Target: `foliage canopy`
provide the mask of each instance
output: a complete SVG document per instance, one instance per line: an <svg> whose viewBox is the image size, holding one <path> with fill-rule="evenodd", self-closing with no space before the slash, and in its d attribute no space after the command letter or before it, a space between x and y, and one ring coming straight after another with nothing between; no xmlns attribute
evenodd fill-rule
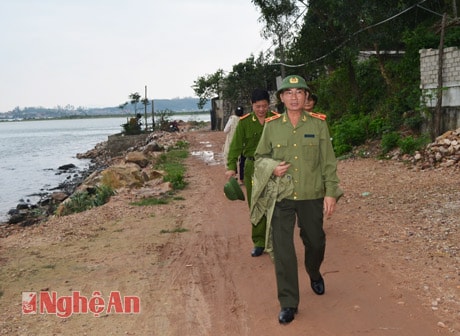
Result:
<svg viewBox="0 0 460 336"><path fill-rule="evenodd" d="M445 12L448 18L445 32L444 47L460 46L460 22L456 13L460 0L384 0L380 1L352 0L251 0L261 13L260 21L266 26L261 33L262 37L273 42L274 48L270 52L262 53L256 58L252 55L243 62L233 66L232 71L225 73L221 68L213 74L198 78L194 87L195 93L205 102L214 96L238 104L247 101L250 93L256 87L264 88L272 92L276 90L276 78L292 74L302 75L319 98L317 110L327 115L335 141L333 146L341 151L361 143L370 138L381 138L385 133L403 130L416 137L420 135L423 117L427 111L421 104L419 50L425 48L438 48L440 41L440 26L442 17ZM347 130L356 129L357 133L351 134Z"/></svg>

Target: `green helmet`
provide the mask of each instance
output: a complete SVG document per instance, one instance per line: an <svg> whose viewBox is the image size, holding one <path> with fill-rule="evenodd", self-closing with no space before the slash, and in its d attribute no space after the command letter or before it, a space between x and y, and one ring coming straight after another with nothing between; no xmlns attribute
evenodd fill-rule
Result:
<svg viewBox="0 0 460 336"><path fill-rule="evenodd" d="M245 198L244 194L239 185L237 181L234 177L231 177L228 182L224 185L224 192L226 196L229 200L245 200Z"/></svg>
<svg viewBox="0 0 460 336"><path fill-rule="evenodd" d="M277 92L278 95L283 91L287 89L294 88L299 88L304 89L310 92L310 90L306 83L305 79L299 76L295 75L291 75L284 78L280 87Z"/></svg>

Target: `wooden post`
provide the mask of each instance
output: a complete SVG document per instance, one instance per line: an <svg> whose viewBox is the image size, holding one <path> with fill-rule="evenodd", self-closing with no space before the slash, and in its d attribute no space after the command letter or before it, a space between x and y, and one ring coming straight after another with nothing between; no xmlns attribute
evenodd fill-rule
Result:
<svg viewBox="0 0 460 336"><path fill-rule="evenodd" d="M144 104L144 112L145 126L145 130L146 132L148 128L147 115L147 106L148 102L147 95L147 86L145 86Z"/></svg>
<svg viewBox="0 0 460 336"><path fill-rule="evenodd" d="M438 72L437 95L437 100L435 109L434 114L434 119L432 135L432 140L434 141L436 137L440 135L442 131L442 120L443 122L442 114L443 116L442 109L443 81L443 62L444 36L446 20L447 14L444 12L442 20L441 32L439 48L438 55Z"/></svg>
<svg viewBox="0 0 460 336"><path fill-rule="evenodd" d="M155 129L155 125L154 112L154 102L153 98L151 103L152 107L152 111L151 109L152 117L152 131L156 130Z"/></svg>

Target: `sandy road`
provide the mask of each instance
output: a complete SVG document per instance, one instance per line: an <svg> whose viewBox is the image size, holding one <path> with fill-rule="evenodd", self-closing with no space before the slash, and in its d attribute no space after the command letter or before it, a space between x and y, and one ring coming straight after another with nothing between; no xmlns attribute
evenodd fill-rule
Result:
<svg viewBox="0 0 460 336"><path fill-rule="evenodd" d="M458 327L458 300L442 310L433 311L427 299L428 294L421 295L421 276L430 260L422 260L401 273L401 261L409 254L404 249L407 244L396 244L390 239L383 242L382 238L401 233L397 230L385 236L385 228L400 225L401 210L384 208L386 203L357 197L364 187L356 183L357 176L388 171L387 167L366 163L348 163L339 169L346 194L333 217L325 223L327 238L326 258L322 270L326 283L326 295L317 296L311 291L306 274L302 267L301 241L296 236L301 290L301 301L296 319L285 327L276 321L279 310L273 266L268 254L252 259L248 208L245 202L228 201L223 194L224 168L218 155L224 140L224 133L204 131L186 134L193 154L187 161L189 186L179 194L183 198L166 205L140 208L130 205L130 194L119 195L102 207L60 219L52 219L44 225L26 230L2 240L0 281L3 294L0 300L0 333L7 335L130 335L187 336L220 335L232 336L273 335L337 335L414 336L455 335ZM103 314L99 317L81 313L64 319L51 315L21 315L20 292L42 290L57 291L61 296L76 290L90 297L95 289L106 295L113 290L140 297L143 307L139 314ZM458 291L458 278L444 280L441 292ZM388 188L386 180L374 179L381 186L364 185L372 192ZM384 224L376 226L381 213L390 213ZM185 232L174 232L176 228L183 228Z"/></svg>

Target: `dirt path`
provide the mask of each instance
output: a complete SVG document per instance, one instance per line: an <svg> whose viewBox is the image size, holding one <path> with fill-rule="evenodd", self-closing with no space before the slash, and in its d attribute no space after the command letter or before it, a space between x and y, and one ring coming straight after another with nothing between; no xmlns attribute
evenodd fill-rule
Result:
<svg viewBox="0 0 460 336"><path fill-rule="evenodd" d="M460 330L459 232L460 190L458 172L414 172L396 163L371 160L343 161L338 165L341 184L346 193L334 217L326 222L327 244L326 257L322 270L326 283L326 294L320 297L312 293L301 265L302 255L300 240L296 236L301 290L299 313L291 324L283 326L277 322L278 306L273 265L268 255L252 259L247 204L240 201L229 202L223 194L224 170L219 155L224 139L223 132L200 131L186 133L193 154L187 161L189 186L179 194L183 198L166 205L143 207L129 205L133 197L130 193L121 193L104 206L84 213L51 220L40 226L25 229L0 241L0 291L0 335L156 335L160 336L247 335L346 335L407 336L458 335ZM25 291L56 292L58 297L71 295L77 291L90 300L98 290L107 303L111 292L118 292L123 296L135 296L141 299L141 312L128 314L102 312L98 318L92 312L61 318L51 314L21 315L21 293Z"/></svg>

